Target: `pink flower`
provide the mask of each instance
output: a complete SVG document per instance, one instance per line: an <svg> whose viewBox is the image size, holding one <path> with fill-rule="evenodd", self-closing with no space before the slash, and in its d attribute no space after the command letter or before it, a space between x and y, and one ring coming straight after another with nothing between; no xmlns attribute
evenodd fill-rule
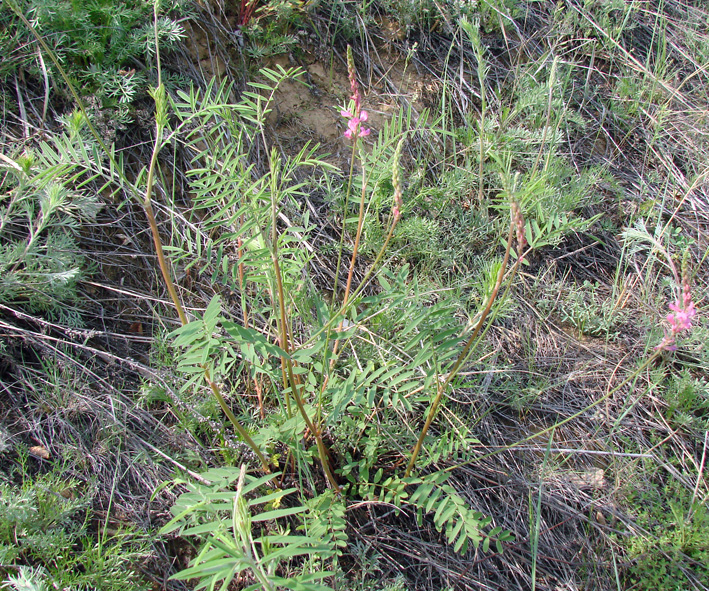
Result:
<svg viewBox="0 0 709 591"><path fill-rule="evenodd" d="M368 120L368 113L361 109L361 99L359 91L351 48L348 47L347 55L348 65L348 71L352 94L350 98L352 102L349 108L344 108L340 110L340 114L348 120L348 127L344 134L346 138L355 140L359 137L365 137L369 135L371 130L363 127L360 124Z"/></svg>
<svg viewBox="0 0 709 591"><path fill-rule="evenodd" d="M367 128L361 127L361 123L367 120L368 116L367 112L363 110L357 115L352 114L350 111L342 110L341 114L349 119L348 124L348 129L344 132L344 136L349 139L360 137L365 137L369 135L371 130Z"/></svg>
<svg viewBox="0 0 709 591"><path fill-rule="evenodd" d="M670 326L670 332L665 334L663 341L654 349L672 351L676 350L675 339L680 332L691 330L692 326L692 321L696 315L697 311L693 301L691 291L689 285L688 280L684 280L682 288L682 299L669 304L669 308L672 312L665 317Z"/></svg>
<svg viewBox="0 0 709 591"><path fill-rule="evenodd" d="M655 347L655 351L656 350L676 351L677 347L673 337L669 335L665 335L664 339L660 344Z"/></svg>
<svg viewBox="0 0 709 591"><path fill-rule="evenodd" d="M683 309L679 301L670 304L669 307L674 313L667 315L666 319L670 325L673 333L678 333L684 330L690 330L692 327L692 320L696 314L696 309L693 302L690 299Z"/></svg>

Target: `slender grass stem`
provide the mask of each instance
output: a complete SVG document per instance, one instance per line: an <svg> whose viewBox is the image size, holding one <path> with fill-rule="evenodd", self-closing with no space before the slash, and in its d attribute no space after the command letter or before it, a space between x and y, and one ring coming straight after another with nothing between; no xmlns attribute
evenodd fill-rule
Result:
<svg viewBox="0 0 709 591"><path fill-rule="evenodd" d="M344 246L344 239L346 232L346 225L348 212L349 200L354 172L354 166L356 154L357 140L354 140L352 148L352 152L350 160L350 167L347 188L346 190L344 203L342 229L338 251L337 263L336 264L334 281L332 291L331 309L333 309L336 299L340 267L342 259L342 255Z"/></svg>

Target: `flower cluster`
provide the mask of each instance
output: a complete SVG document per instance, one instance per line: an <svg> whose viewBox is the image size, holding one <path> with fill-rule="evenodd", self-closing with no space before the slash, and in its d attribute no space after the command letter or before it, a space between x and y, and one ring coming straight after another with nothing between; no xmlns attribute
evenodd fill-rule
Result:
<svg viewBox="0 0 709 591"><path fill-rule="evenodd" d="M348 127L344 134L346 138L355 140L359 137L367 137L370 133L370 129L361 126L361 124L367 121L368 117L367 111L361 109L361 100L351 48L348 46L347 52L348 72L352 95L350 96L352 102L350 108L340 110L342 116L348 119Z"/></svg>
<svg viewBox="0 0 709 591"><path fill-rule="evenodd" d="M676 350L675 339L680 332L692 329L692 321L697 313L692 297L689 282L685 275L682 282L682 299L668 305L672 312L665 317L670 326L670 332L665 334L663 341L655 349L666 350L672 351Z"/></svg>
<svg viewBox="0 0 709 591"><path fill-rule="evenodd" d="M348 124L348 129L344 132L344 136L349 139L355 139L358 137L367 137L370 133L370 129L361 127L361 123L367 121L368 117L367 112L363 110L357 111L356 107L353 112L344 108L341 112L342 116L349 119Z"/></svg>

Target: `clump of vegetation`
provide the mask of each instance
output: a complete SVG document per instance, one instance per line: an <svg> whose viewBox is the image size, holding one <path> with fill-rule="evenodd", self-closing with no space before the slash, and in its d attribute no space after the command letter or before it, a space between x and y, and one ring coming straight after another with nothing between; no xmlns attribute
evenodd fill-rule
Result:
<svg viewBox="0 0 709 591"><path fill-rule="evenodd" d="M16 161L5 155L0 162L0 166L5 172L0 187L6 196L0 204L0 274L0 302L20 307L30 313L45 313L52 319L68 325L78 325L82 323L77 286L85 273L87 265L77 241L81 221L94 221L100 205L92 194L77 187L75 183L80 163L91 160L87 149L91 150L91 142L77 150L74 146L75 142L80 141L84 119L80 113L66 121L67 132L56 136L52 145L44 144L36 154L28 152L17 156Z"/></svg>
<svg viewBox="0 0 709 591"><path fill-rule="evenodd" d="M42 474L33 475L27 471L29 457L20 458L21 474L3 474L0 484L0 567L6 588L18 591L29 589L95 589L99 591L109 591L123 589L148 589L146 582L139 576L134 567L149 551L148 536L128 526L117 530L107 520L103 523L95 523L91 510L95 495L91 483L83 483L63 473L61 469Z"/></svg>
<svg viewBox="0 0 709 591"><path fill-rule="evenodd" d="M702 589L707 552L706 413L706 199L706 88L709 78L701 64L705 11L685 3L648 8L622 1L570 5L516 0L461 4L420 1L212 4L190 13L195 59L232 50L234 61L215 78L176 88L168 49L183 42L181 10L132 2L60 2L55 6L29 0L2 5L0 45L12 57L0 67L2 94L29 97L6 110L0 184L0 325L8 338L0 343L2 442L16 469L6 472L0 493L0 567L7 588L147 588L151 576L172 588L433 589L490 586L512 589L649 587ZM123 124L121 141L106 130Z"/></svg>
<svg viewBox="0 0 709 591"><path fill-rule="evenodd" d="M154 71L147 67L154 58L157 43L166 48L173 46L184 37L184 31L177 19L187 8L178 3L171 3L168 14L162 14L153 22L153 4L134 0L117 3L106 0L61 0L54 2L43 0L6 0L0 13L0 53L6 57L0 67L0 81L5 83L17 76L27 76L43 82L45 97L42 119L46 117L50 93L58 93L62 98L71 100L54 60L37 48L34 37L17 14L21 13L30 21L35 32L40 35L79 93L96 104L97 110L104 109L111 113L111 118L124 125L132 121L131 105L137 100L146 96Z"/></svg>
<svg viewBox="0 0 709 591"><path fill-rule="evenodd" d="M628 541L629 557L631 561L626 577L627 585L642 588L655 588L665 591L684 587L687 583L700 584L709 576L707 567L709 556L709 529L706 502L694 496L677 482L672 481L662 484L648 483L629 493L632 506L638 507L637 526L641 530Z"/></svg>

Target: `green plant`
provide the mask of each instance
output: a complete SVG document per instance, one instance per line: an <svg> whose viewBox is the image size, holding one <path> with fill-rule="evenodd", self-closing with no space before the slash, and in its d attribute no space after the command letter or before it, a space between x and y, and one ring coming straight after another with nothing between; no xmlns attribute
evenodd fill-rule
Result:
<svg viewBox="0 0 709 591"><path fill-rule="evenodd" d="M643 588L652 588L665 591L687 588L689 581L705 581L709 575L709 519L705 503L693 497L681 484L670 481L663 485L645 487L630 492L634 504L642 509L637 522L644 530L626 540L631 562L625 576L625 583Z"/></svg>
<svg viewBox="0 0 709 591"><path fill-rule="evenodd" d="M709 386L705 380L693 376L691 372L685 368L679 373L668 377L663 393L664 398L668 404L664 412L666 419L675 425L691 429L704 430L709 422Z"/></svg>
<svg viewBox="0 0 709 591"><path fill-rule="evenodd" d="M269 0L257 7L258 2L242 0L239 19L246 41L244 53L253 59L260 60L292 51L298 47L298 37L290 32L302 25L302 18L305 13L305 4L294 0Z"/></svg>
<svg viewBox="0 0 709 591"><path fill-rule="evenodd" d="M51 142L43 144L37 153L27 152L14 158L0 154L0 167L6 171L0 186L0 302L21 307L31 313L47 313L51 317L74 326L81 323L78 301L77 284L87 269L79 250L77 239L80 220L92 220L99 209L96 199L81 186L97 177L95 173L77 184L77 180L88 170L95 172L97 165L85 144L80 150L64 150L81 136L82 116L67 118L66 131Z"/></svg>
<svg viewBox="0 0 709 591"><path fill-rule="evenodd" d="M24 566L20 566L16 575L10 575L3 585L3 588L10 589L14 591L47 591L47 587L45 581L46 576L41 568L34 569Z"/></svg>
<svg viewBox="0 0 709 591"><path fill-rule="evenodd" d="M617 310L614 302L602 296L598 284L593 284L586 280L580 285L571 287L570 291L564 295L562 284L550 284L546 289L540 304L540 310L546 313L552 313L563 322L578 330L580 334L597 337L614 338L619 334L617 327L627 315L623 311Z"/></svg>
<svg viewBox="0 0 709 591"><path fill-rule="evenodd" d="M431 0L383 0L380 4L382 10L386 13L395 16L399 24L408 35L416 31L427 31L431 29L442 16L445 18L445 14L441 16L440 5ZM367 11L364 6L361 10L365 15Z"/></svg>
<svg viewBox="0 0 709 591"><path fill-rule="evenodd" d="M105 107L121 108L122 118L126 119L128 112L125 107L141 96L145 96L148 86L148 71L136 69L136 62L151 58L155 53L156 41L166 48L175 44L184 34L182 27L174 18L162 16L153 24L151 20L153 9L152 4L136 0L125 0L119 3L108 0L60 0L54 3L43 0L7 0L31 21L35 29L45 40L83 95L94 94ZM1 18L3 33L0 37L0 52L14 57L0 67L0 79L15 73L20 69L28 68L32 75L47 74L53 82L57 71L50 61L45 64L40 52L38 59L24 26L12 11L4 11ZM173 12L182 8L179 3L170 7Z"/></svg>
<svg viewBox="0 0 709 591"><path fill-rule="evenodd" d="M19 475L20 484L12 484L5 475L0 485L0 571L5 577L6 586L15 589L46 589L49 583L54 588L84 589L90 587L99 591L117 591L129 587L133 589L148 589L147 585L137 574L132 566L149 552L145 534L133 529L124 528L114 533L108 533L108 527L102 527L97 539L90 531L89 509L92 502L91 488L61 474L61 469L49 473L32 477L25 472ZM41 569L30 571L34 565L42 565Z"/></svg>
<svg viewBox="0 0 709 591"><path fill-rule="evenodd" d="M378 267L395 230L403 206L399 162L404 139L403 118L397 119L381 133L371 156L359 151L357 139L369 132L360 126L367 114L357 108L357 98L347 112L354 154L364 162L364 174L359 179L349 174L343 207L347 212L350 189L359 190L360 196L345 289L336 305L326 306L308 283L302 281L308 233L307 214L299 214L302 183L296 182L296 172L305 167L331 171L308 147L288 159L271 150L266 172L258 176L245 164L254 136L267 145L263 124L280 81L298 74L297 70L263 70L270 84L253 83L238 104L228 104L229 87L224 86L181 95L182 102L174 104L181 128L190 125L185 144L197 142L210 148L199 153L192 171L194 199L214 237L207 244L189 243L178 255L190 265L214 266L242 293L241 316L239 323L224 316L219 296L213 297L203 316L175 331L175 343L181 350L177 365L191 376L184 389L199 386L205 376L212 393L223 388L217 384L240 377L257 378L263 383L261 404L271 408L269 419L246 441L267 469L266 453L278 441L286 444L286 459L297 459L297 469L313 481L307 465L316 456L332 489L340 488L324 433L340 441L342 426L355 425L370 411L392 406L391 422L396 422L396 413L413 411L416 403L429 400L429 395L415 396L416 390L426 392L438 380L430 412L414 446L405 477L409 478L440 405L444 391L471 352L492 309L506 269L505 261L498 269L493 288L470 334L460 338L457 326L439 333L433 320L442 307L411 307L418 312L397 337L405 339L398 353L395 344L384 341L378 352L381 361L356 370L341 357L342 346L359 347L359 327L374 326L376 318L408 298L406 268L395 276ZM457 551L490 539L481 533L487 522L478 512L466 510L464 500L442 484L445 495L419 487L411 494L419 509L433 513L435 526L445 532ZM354 275L360 241L369 213L388 206L392 211L384 225L384 236L367 276L355 286ZM363 299L361 292L375 269L384 293ZM387 175L394 193L387 198L371 194L369 188ZM368 466L355 462L356 471L344 466L340 473L366 483ZM226 265L225 241L238 247L238 265ZM279 231L278 218L287 210L289 220L302 216L300 224L290 223ZM296 334L293 319L297 316L311 321ZM315 303L316 319L302 308L303 302ZM375 433L368 433L363 443L372 451ZM229 417L234 425L251 423L234 415ZM424 484L416 479L402 482L404 487ZM377 466L378 454L369 454L370 466ZM453 515L465 515L461 526L453 522ZM200 252L217 253L205 263ZM514 233L510 232L506 254L508 258ZM242 417L248 416L249 408L241 406ZM314 443L314 450L307 449L308 438ZM217 168L231 172L226 178ZM343 236L349 222L345 214ZM421 350L422 341L431 344Z"/></svg>
<svg viewBox="0 0 709 591"><path fill-rule="evenodd" d="M318 582L334 574L319 568L307 569L298 574L290 574L297 567L294 561L304 559L320 563L336 554L337 538L330 538L326 544L328 526L321 533L321 537L293 534L285 518L305 513L308 509L303 506L280 508L284 498L297 489L277 490L261 495L258 490L270 481L271 475L257 479L246 475L243 464L240 470L227 468L214 469L202 474L202 479L210 484L186 483L188 490L179 497L172 510L175 516L160 532L166 534L179 529L182 536L194 536L201 540L198 554L191 562L191 567L171 577L178 580L199 579L196 589L227 589L235 577L246 571L255 583L245 588L249 590L301 589L305 591L317 591L330 589ZM255 512L258 506L264 506L265 511ZM286 577L280 574L285 569L289 573Z"/></svg>

